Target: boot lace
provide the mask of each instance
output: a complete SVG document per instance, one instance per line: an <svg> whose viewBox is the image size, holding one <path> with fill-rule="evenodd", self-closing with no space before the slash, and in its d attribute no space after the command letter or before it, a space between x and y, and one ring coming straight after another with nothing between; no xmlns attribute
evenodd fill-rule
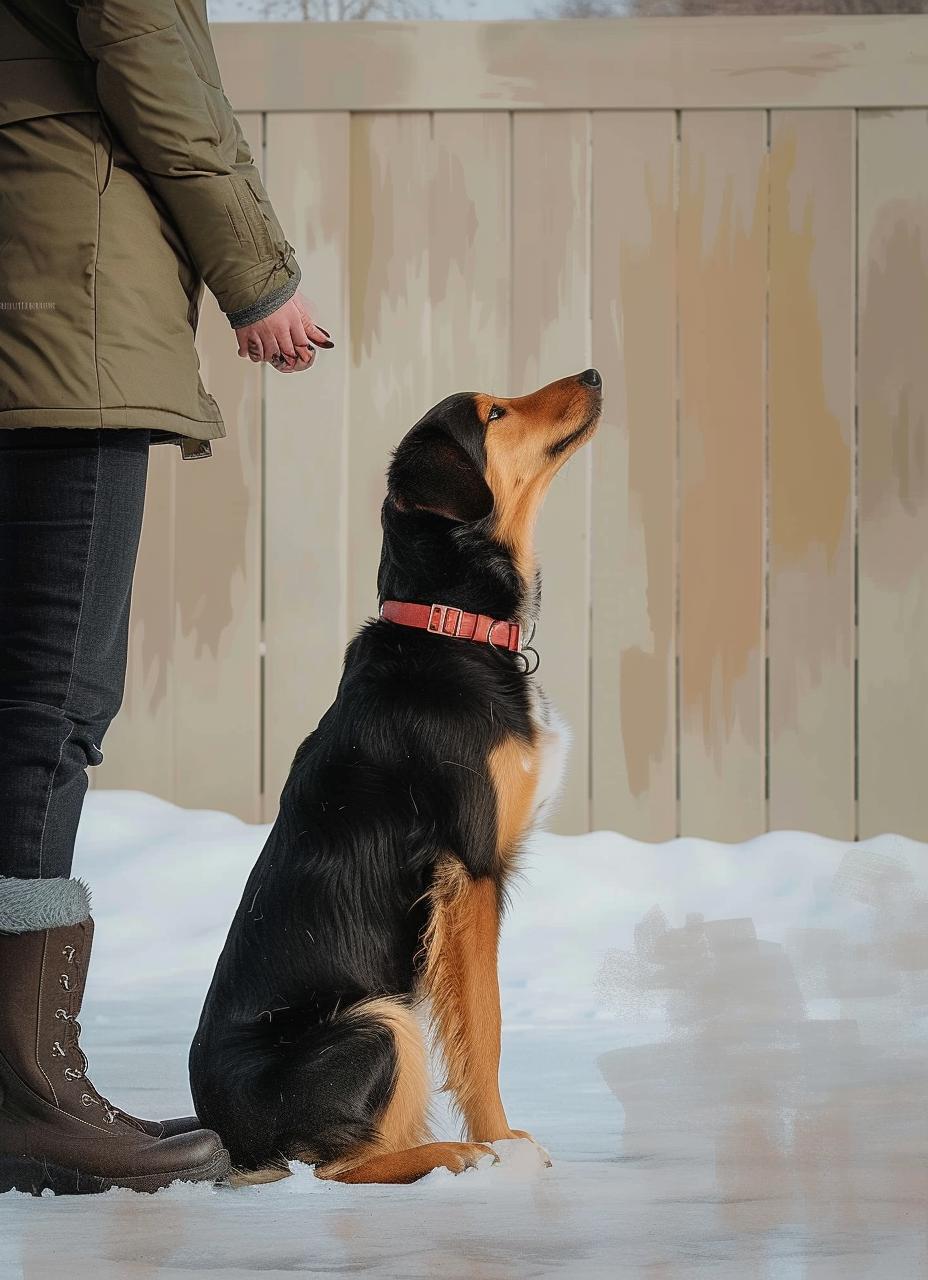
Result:
<svg viewBox="0 0 928 1280"><path fill-rule="evenodd" d="M64 1077L71 1082L85 1078L89 1063L80 1045L81 1026L77 1018L64 1008L58 1008L55 1013L55 1019L65 1022L64 1045L59 1039L53 1042L51 1052L54 1057L67 1058L69 1050L73 1049L79 1057L80 1065L76 1068L68 1065L63 1068ZM94 1089L92 1093L84 1091L81 1095L81 1104L87 1108L98 1106L102 1107L105 1123L112 1125L122 1113ZM63 948L62 953L68 965L74 966L75 962L76 948L69 944ZM59 978L60 985L67 993L74 989L70 974L64 971Z"/></svg>

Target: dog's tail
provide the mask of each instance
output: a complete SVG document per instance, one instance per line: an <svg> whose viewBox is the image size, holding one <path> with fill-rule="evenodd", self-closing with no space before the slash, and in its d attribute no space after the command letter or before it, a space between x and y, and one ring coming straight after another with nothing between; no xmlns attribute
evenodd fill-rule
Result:
<svg viewBox="0 0 928 1280"><path fill-rule="evenodd" d="M234 1188L246 1186L270 1184L292 1176L289 1166L283 1162L279 1164L272 1164L262 1168L253 1170L233 1168L227 1179L228 1185Z"/></svg>

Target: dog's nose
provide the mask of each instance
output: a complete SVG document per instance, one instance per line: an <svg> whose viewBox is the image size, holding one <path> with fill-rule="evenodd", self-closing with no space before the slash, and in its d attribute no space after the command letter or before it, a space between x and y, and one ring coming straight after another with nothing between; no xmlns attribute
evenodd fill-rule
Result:
<svg viewBox="0 0 928 1280"><path fill-rule="evenodd" d="M602 385L602 379L598 370L594 368L590 368L579 374L579 381L583 384L595 388L600 388Z"/></svg>

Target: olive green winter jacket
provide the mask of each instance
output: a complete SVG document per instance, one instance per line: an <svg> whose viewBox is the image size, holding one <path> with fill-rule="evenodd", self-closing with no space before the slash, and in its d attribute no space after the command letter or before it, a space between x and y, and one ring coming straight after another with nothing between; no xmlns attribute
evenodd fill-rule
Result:
<svg viewBox="0 0 928 1280"><path fill-rule="evenodd" d="M155 436L203 441L224 434L218 406L202 387L193 339L203 281L235 327L264 318L293 295L301 277L220 81L203 0L0 0L0 426L129 427L153 429Z"/></svg>

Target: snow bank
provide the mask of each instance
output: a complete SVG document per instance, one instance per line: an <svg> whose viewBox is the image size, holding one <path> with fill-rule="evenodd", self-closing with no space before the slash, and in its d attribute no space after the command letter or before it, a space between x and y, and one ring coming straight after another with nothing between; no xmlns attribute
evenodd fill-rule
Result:
<svg viewBox="0 0 928 1280"><path fill-rule="evenodd" d="M799 832L773 832L736 846L689 838L651 846L607 831L577 837L537 834L530 843L503 933L500 976L508 1028L613 1021L615 1014L603 968L611 952L634 945L636 927L657 907L672 929L700 916L709 921L750 919L758 939L783 945L798 930L828 930L863 940L872 926L873 907L847 870L849 865L858 879L882 875L911 901L925 892L926 846L893 835L855 846ZM93 993L108 998L148 990L202 995L248 874L266 838L268 826L248 825L224 813L186 810L141 793L96 791L88 794L74 869L91 883L97 927Z"/></svg>

